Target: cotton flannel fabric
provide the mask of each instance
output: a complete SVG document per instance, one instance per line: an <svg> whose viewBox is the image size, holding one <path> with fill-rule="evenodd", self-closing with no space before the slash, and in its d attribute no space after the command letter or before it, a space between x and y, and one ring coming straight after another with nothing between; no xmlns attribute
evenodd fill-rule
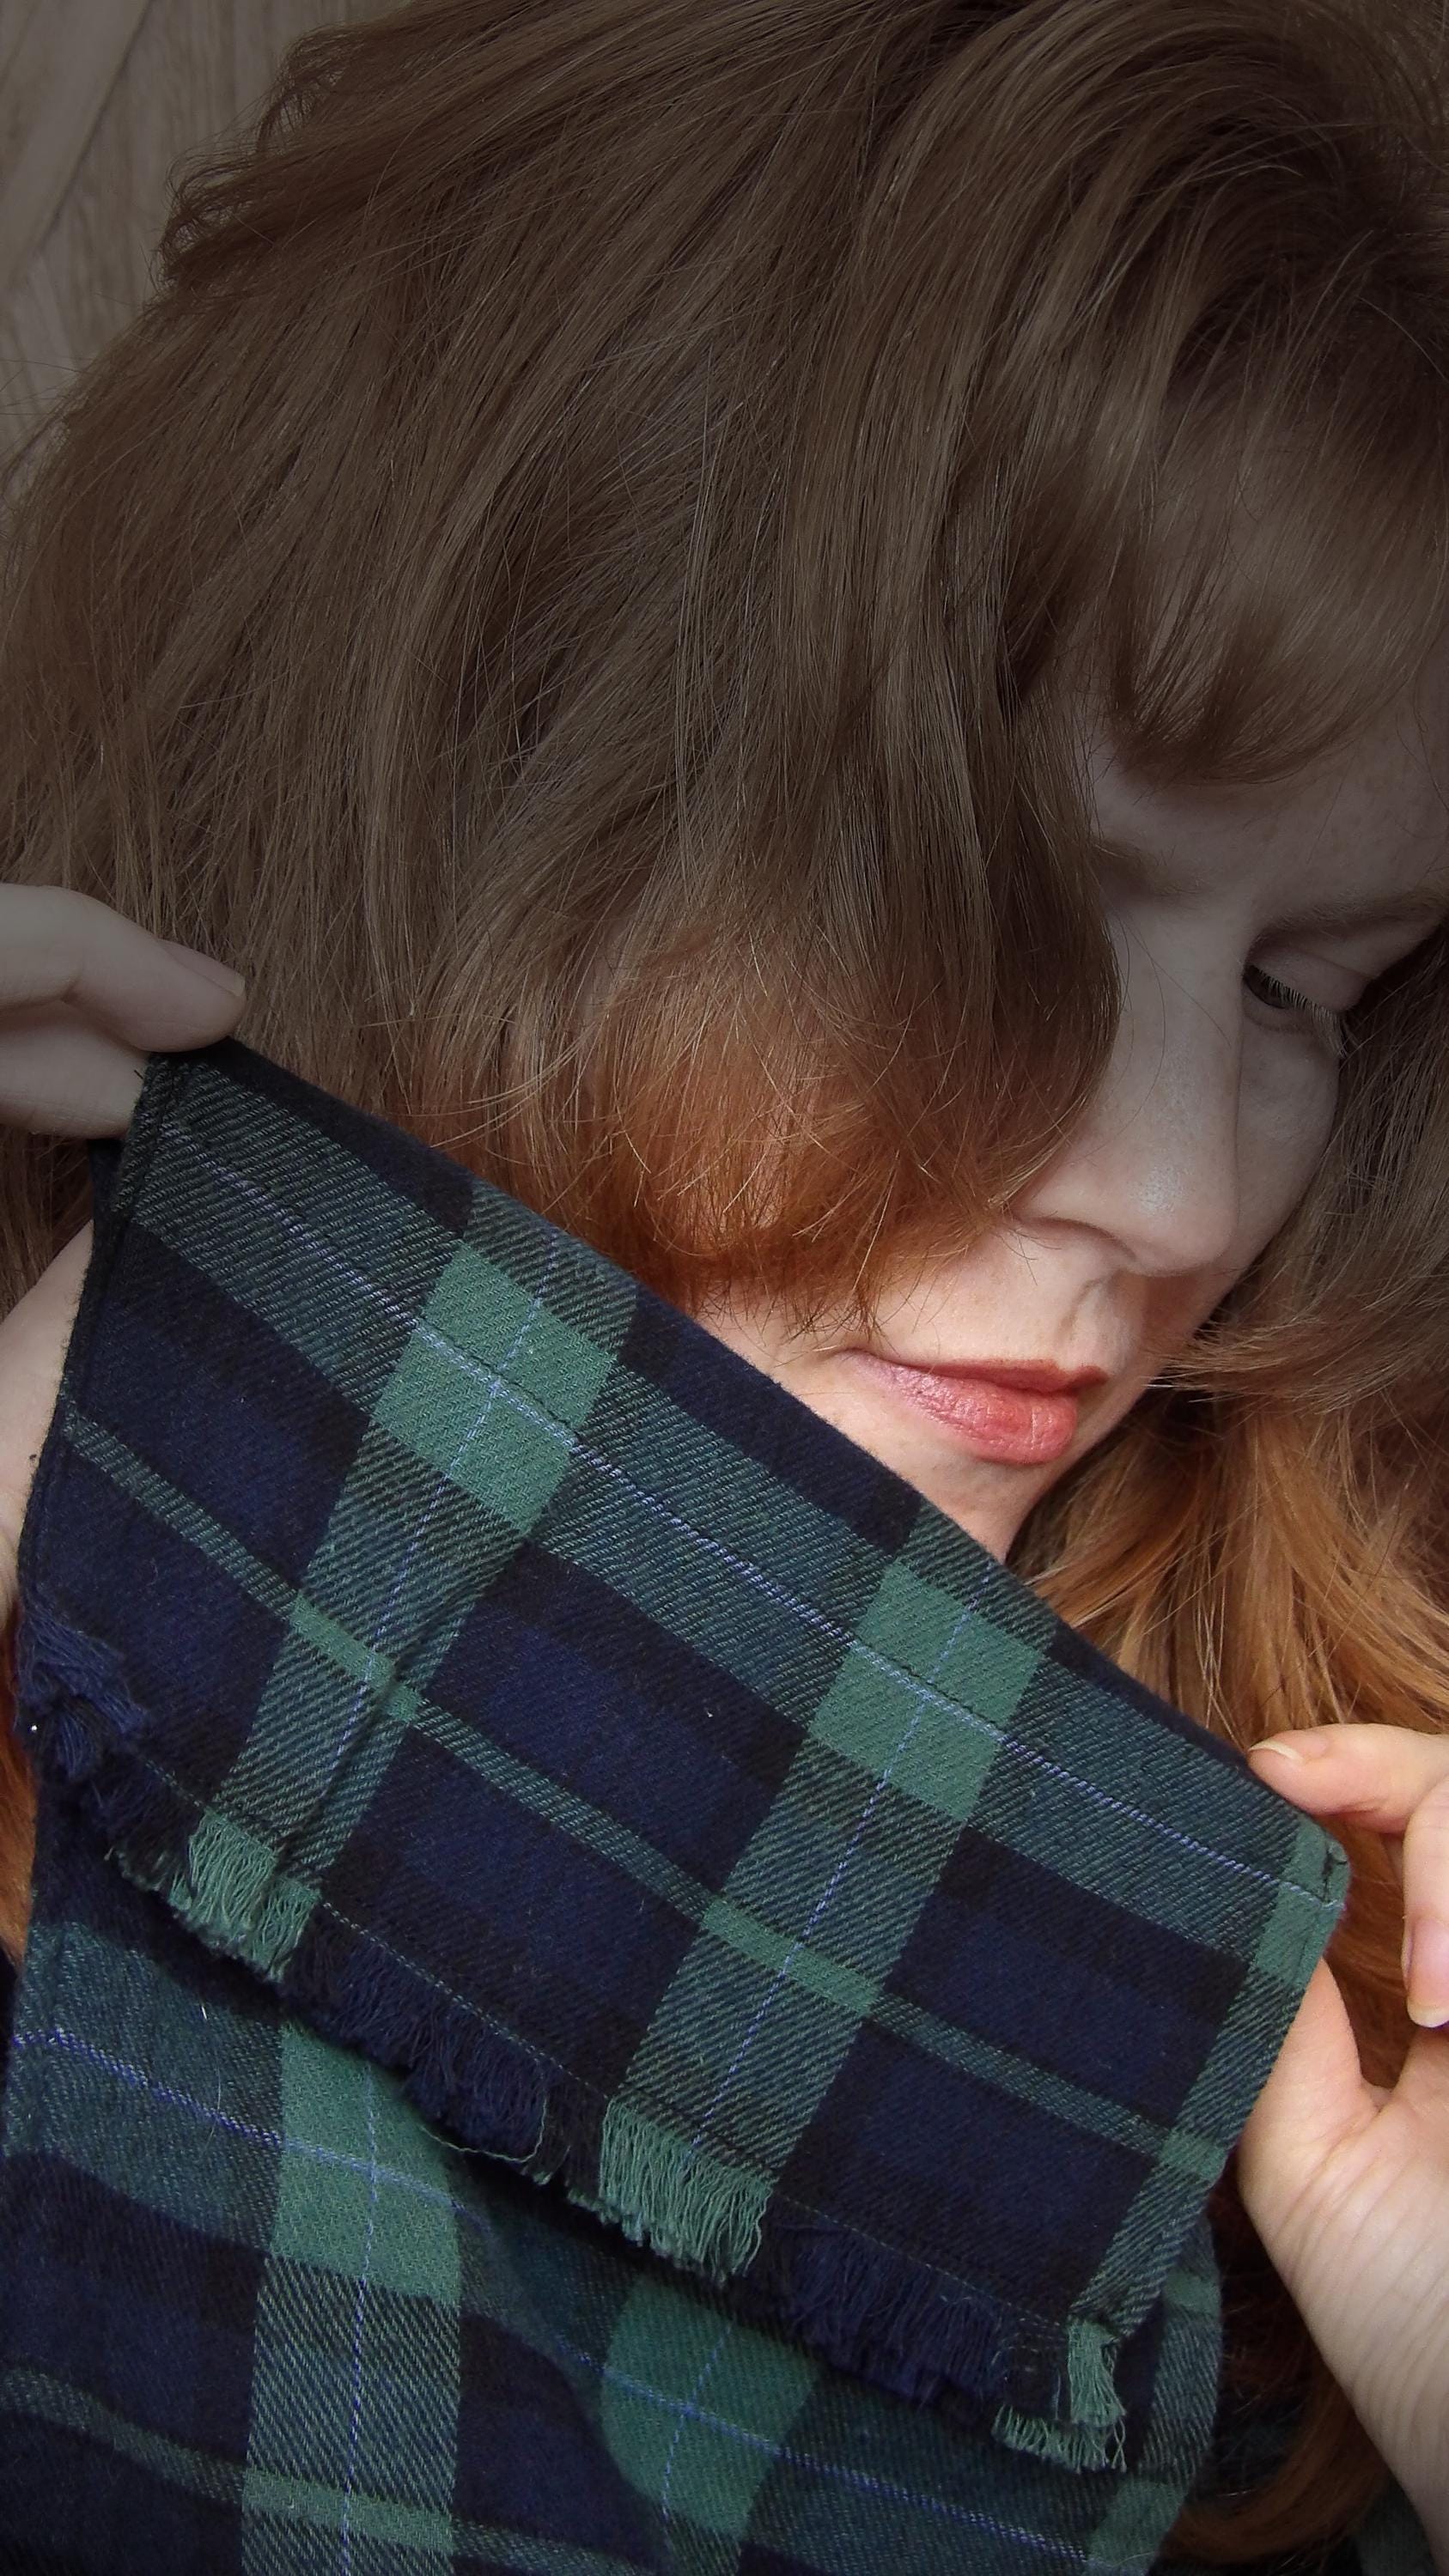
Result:
<svg viewBox="0 0 1449 2576"><path fill-rule="evenodd" d="M906 1482L593 1250L410 1136L232 1042L150 1062L125 1140L93 1145L94 1249L21 1540L16 1704L44 1782L34 1898L0 2130L0 2564L83 2573L542 2570L542 2576L1146 2569L1186 2496L1211 2475L1222 2316L1206 2198L1261 2088L1347 1896L1346 1858L1217 1739L1126 1675ZM1421 2530L1395 2494L1385 2576L1433 2574Z"/></svg>

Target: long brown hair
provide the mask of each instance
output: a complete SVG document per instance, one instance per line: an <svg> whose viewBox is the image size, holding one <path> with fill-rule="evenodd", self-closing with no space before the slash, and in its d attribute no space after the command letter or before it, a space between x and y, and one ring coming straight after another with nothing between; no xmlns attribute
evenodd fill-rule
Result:
<svg viewBox="0 0 1449 2576"><path fill-rule="evenodd" d="M180 173L151 301L78 382L9 472L0 641L0 852L7 877L76 887L248 974L247 1043L459 1157L692 1310L725 1280L869 1320L886 1274L991 1228L1081 1115L1106 1067L1121 996L1098 891L1082 724L1088 702L1145 778L1271 782L1329 754L1413 686L1449 610L1449 143L1443 46L1425 16L1343 0L977 0L420 0L293 46L253 133ZM1355 1015L1334 1137L1307 1198L1187 1351L1028 1519L1012 1564L1110 1654L1234 1743L1336 1716L1448 1725L1449 943L1441 933L1376 984ZM1229 2378L1302 2406L1293 2455L1261 2493L1184 2512L1167 2551L1230 2565L1354 2528L1387 2474L1253 2238L1228 2166L1212 2200L1228 2277ZM1406 2048L1398 1889L1376 1837L1346 1831L1354 1887L1330 1949L1373 2081L1392 2083ZM0 1306L20 1295L88 1211L83 1145L0 1134ZM31 1800L17 1756L7 1842L12 1948L22 1932Z"/></svg>

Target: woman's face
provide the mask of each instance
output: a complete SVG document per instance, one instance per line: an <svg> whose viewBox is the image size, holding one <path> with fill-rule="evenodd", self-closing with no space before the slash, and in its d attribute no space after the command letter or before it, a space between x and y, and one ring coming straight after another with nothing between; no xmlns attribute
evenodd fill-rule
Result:
<svg viewBox="0 0 1449 2576"><path fill-rule="evenodd" d="M1264 986L1265 975L1338 1013L1449 915L1449 637L1415 696L1351 751L1285 787L1157 792L1142 788L1100 747L1092 765L1099 832L1124 847L1101 888L1126 990L1113 1058L1084 1122L1013 1205L1011 1224L882 1298L878 1333L866 1348L829 1335L791 1336L774 1308L713 1304L697 1320L910 1482L1003 1562L1032 1506L1117 1423L1292 1213L1321 1159L1334 1119L1339 1076L1329 1047L1296 1007ZM951 1422L922 1374L934 1365L982 1361L1105 1371L1071 1406L974 1392L970 1420ZM1302 918L1308 905L1347 907L1363 918L1328 928Z"/></svg>

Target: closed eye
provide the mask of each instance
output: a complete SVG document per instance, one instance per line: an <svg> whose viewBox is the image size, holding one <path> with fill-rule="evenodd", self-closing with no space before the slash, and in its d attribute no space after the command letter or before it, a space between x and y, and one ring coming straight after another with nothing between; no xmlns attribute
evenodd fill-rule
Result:
<svg viewBox="0 0 1449 2576"><path fill-rule="evenodd" d="M1337 1011L1314 1000L1257 966L1244 967L1244 980L1251 978L1265 990L1260 997L1296 1015L1306 1023L1307 1029L1336 1060L1346 1054L1350 1043L1346 1026L1348 1009Z"/></svg>

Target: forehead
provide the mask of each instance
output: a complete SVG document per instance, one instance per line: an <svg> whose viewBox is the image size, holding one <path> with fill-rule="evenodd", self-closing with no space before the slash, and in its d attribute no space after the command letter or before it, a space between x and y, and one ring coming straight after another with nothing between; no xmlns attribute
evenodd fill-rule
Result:
<svg viewBox="0 0 1449 2576"><path fill-rule="evenodd" d="M1236 891L1275 902L1307 897L1350 904L1420 898L1431 913L1449 904L1449 640L1446 633L1415 689L1345 747L1288 780L1265 786L1187 785L1159 788L1128 772L1101 731L1089 737L1089 774L1098 833L1119 850L1142 889L1189 899Z"/></svg>

